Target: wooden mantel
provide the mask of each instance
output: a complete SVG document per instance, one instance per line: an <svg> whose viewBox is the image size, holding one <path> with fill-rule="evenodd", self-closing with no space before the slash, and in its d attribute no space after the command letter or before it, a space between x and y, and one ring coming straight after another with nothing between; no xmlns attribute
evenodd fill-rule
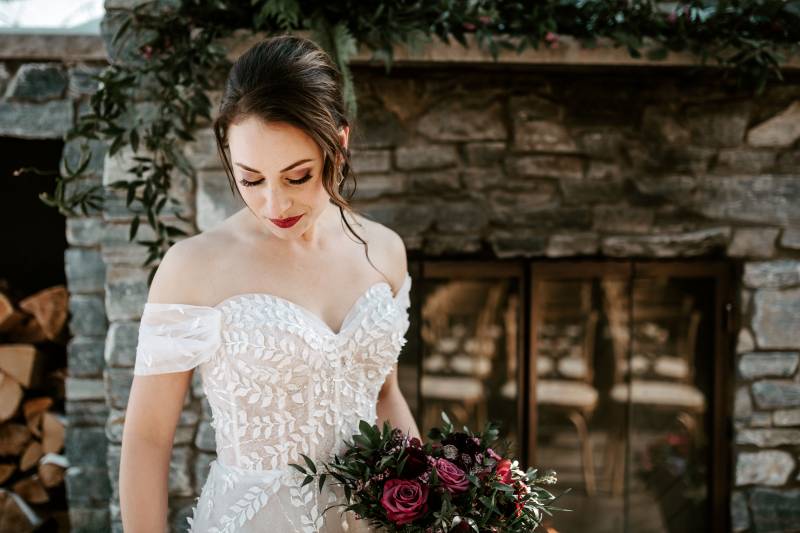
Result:
<svg viewBox="0 0 800 533"><path fill-rule="evenodd" d="M621 46L614 47L608 38L599 39L596 48L582 48L577 40L568 36L560 36L558 47L549 49L543 45L538 49L528 48L519 54L509 50L501 50L496 63L489 53L477 47L474 34L466 34L468 44L466 48L453 39L450 45L441 42L437 37L413 53L406 46L396 45L394 49L394 64L400 66L422 66L434 64L548 66L667 67L688 67L700 65L700 59L689 52L669 52L664 60L654 60L631 57L626 48ZM7 33L0 32L0 60L24 60L101 61L107 59L104 41L99 35L43 34ZM229 48L228 58L233 60L250 46L266 35L240 30L222 43ZM372 52L363 45L351 60L352 65L384 65L380 59L372 59ZM781 67L787 70L800 69L800 54L790 58L786 52L787 59ZM719 68L714 59L708 59L706 66L710 68ZM310 31L301 31L296 34L309 37Z"/></svg>

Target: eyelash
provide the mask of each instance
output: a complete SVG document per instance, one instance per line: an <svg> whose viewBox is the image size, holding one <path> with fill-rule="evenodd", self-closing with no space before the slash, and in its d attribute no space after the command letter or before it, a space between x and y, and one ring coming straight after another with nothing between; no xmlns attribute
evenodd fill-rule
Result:
<svg viewBox="0 0 800 533"><path fill-rule="evenodd" d="M304 176L296 180L288 180L291 184L295 185L299 185L304 183L311 179L310 173L308 173ZM262 179L256 182L252 182L245 179L240 179L239 181L243 186L250 187L258 185L265 180Z"/></svg>

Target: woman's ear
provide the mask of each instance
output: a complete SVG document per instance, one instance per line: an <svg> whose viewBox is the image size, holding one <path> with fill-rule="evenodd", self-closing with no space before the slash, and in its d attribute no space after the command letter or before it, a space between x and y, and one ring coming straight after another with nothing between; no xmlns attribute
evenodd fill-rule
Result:
<svg viewBox="0 0 800 533"><path fill-rule="evenodd" d="M340 142L345 149L348 147L350 127L347 125L339 129Z"/></svg>

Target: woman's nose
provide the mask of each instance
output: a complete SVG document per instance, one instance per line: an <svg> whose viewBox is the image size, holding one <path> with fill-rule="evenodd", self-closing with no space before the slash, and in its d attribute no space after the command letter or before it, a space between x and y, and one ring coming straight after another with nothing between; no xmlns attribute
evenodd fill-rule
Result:
<svg viewBox="0 0 800 533"><path fill-rule="evenodd" d="M291 201L285 193L278 188L274 188L266 187L266 197L267 213L270 218L278 218L291 215L287 211L291 205Z"/></svg>

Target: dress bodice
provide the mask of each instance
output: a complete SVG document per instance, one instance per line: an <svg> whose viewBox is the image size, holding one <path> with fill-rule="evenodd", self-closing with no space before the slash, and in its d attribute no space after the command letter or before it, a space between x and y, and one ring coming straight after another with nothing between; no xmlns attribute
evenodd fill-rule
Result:
<svg viewBox="0 0 800 533"><path fill-rule="evenodd" d="M211 426L215 429L218 471L224 469L233 476L258 476L275 482L262 496L254 495L259 508L266 506L268 492L278 490L278 484L297 479L297 471L286 465L303 462L299 452L319 462L330 460L344 448L344 441L357 432L360 419L376 423L377 396L406 341L411 277L407 274L396 296L387 282L374 283L354 303L336 333L320 317L303 307L288 300L265 293L248 293L232 296L212 307L173 303L146 303L140 323L134 374L143 375L199 369L212 414ZM232 515L219 516L217 531L245 531L229 527L241 516L252 514L233 505ZM218 498L207 502L209 506L219 506ZM319 531L319 525L311 525L307 531ZM235 484L221 479L206 482Z"/></svg>

